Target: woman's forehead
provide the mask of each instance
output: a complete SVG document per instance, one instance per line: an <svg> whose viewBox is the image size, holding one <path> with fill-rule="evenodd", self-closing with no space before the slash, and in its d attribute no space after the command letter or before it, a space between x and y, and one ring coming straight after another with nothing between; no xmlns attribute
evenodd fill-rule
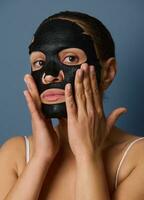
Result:
<svg viewBox="0 0 144 200"><path fill-rule="evenodd" d="M92 38L89 35L85 34L84 30L79 26L73 22L66 20L56 19L58 20L53 20L43 24L39 27L34 35L34 40L29 47L29 54L30 54L34 51L40 51L44 53L46 55L53 56L58 54L58 52L64 49L71 48L77 48L82 49L90 60L96 60L97 58Z"/></svg>
<svg viewBox="0 0 144 200"><path fill-rule="evenodd" d="M39 27L34 35L33 41L29 47L29 48L32 46L46 46L51 50L55 48L55 47L60 48L77 47L81 47L82 45L82 44L86 43L86 38L91 37L85 35L83 29L73 22L66 20L62 20L56 19L58 20L53 20L44 24Z"/></svg>
<svg viewBox="0 0 144 200"><path fill-rule="evenodd" d="M44 59L46 58L44 57L46 57L44 53L40 51L33 51L30 55L31 60L32 59L36 59L34 58L40 57Z"/></svg>

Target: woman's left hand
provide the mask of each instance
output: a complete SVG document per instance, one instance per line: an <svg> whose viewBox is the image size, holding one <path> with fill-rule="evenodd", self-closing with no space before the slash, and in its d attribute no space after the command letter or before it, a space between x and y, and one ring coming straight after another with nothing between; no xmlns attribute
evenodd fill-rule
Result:
<svg viewBox="0 0 144 200"><path fill-rule="evenodd" d="M70 146L73 153L76 159L86 158L84 156L92 156L96 154L101 152L104 147L105 142L110 132L116 121L122 113L126 112L127 110L126 108L122 107L116 109L109 115L107 119L105 118L103 109L102 100L99 91L96 78L96 74L94 66L90 66L86 63L82 64L80 69L77 70L75 80L75 101L72 92L71 85L68 83L65 88L65 92L66 104L68 119L68 137Z"/></svg>

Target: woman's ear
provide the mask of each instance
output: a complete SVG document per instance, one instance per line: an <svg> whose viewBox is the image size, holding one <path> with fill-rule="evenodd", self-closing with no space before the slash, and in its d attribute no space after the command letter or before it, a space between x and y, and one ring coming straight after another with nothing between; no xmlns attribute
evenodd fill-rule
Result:
<svg viewBox="0 0 144 200"><path fill-rule="evenodd" d="M104 62L102 64L102 68L101 79L100 88L102 91L102 92L108 88L112 82L116 75L117 70L117 66L116 59L113 57L110 58Z"/></svg>

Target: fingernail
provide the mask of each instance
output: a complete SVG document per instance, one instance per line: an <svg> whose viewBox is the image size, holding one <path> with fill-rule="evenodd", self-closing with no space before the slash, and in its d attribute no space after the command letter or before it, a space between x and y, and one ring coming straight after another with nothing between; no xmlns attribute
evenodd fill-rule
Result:
<svg viewBox="0 0 144 200"><path fill-rule="evenodd" d="M87 71L89 67L87 63L84 63L81 68L85 71Z"/></svg>
<svg viewBox="0 0 144 200"><path fill-rule="evenodd" d="M69 82L67 85L67 89L70 90L71 90L71 84Z"/></svg>
<svg viewBox="0 0 144 200"><path fill-rule="evenodd" d="M23 93L26 97L26 92L28 91L24 90Z"/></svg>
<svg viewBox="0 0 144 200"><path fill-rule="evenodd" d="M93 65L91 65L90 68L90 72L93 73L95 72L95 69Z"/></svg>
<svg viewBox="0 0 144 200"><path fill-rule="evenodd" d="M29 90L31 90L31 86L29 82L29 80L28 82L25 78L24 80Z"/></svg>
<svg viewBox="0 0 144 200"><path fill-rule="evenodd" d="M127 109L124 111L125 114L128 110Z"/></svg>
<svg viewBox="0 0 144 200"><path fill-rule="evenodd" d="M83 70L79 69L78 72L79 77L82 78L83 74Z"/></svg>
<svg viewBox="0 0 144 200"><path fill-rule="evenodd" d="M66 88L68 92L69 95L71 95L72 87L71 89L71 84L69 82L66 86Z"/></svg>

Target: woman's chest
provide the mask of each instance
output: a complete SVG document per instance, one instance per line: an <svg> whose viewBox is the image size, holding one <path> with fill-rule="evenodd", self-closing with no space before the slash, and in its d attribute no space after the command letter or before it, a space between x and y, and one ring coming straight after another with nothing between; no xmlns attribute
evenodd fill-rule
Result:
<svg viewBox="0 0 144 200"><path fill-rule="evenodd" d="M58 165L51 168L44 182L40 193L39 200L65 200L69 199L70 200L75 200L76 179L76 166L75 164L70 162L65 165L58 166ZM110 150L105 153L104 152L103 161L104 165L105 173L110 194L112 194L115 189L116 177L116 173L123 154L125 152L121 151L114 150ZM118 178L118 183L125 179L128 175L133 167L133 163L131 163L129 159L127 159L121 168ZM90 172L86 172L84 173L88 173Z"/></svg>
<svg viewBox="0 0 144 200"><path fill-rule="evenodd" d="M66 165L57 167L51 167L50 171L48 172L47 176L44 181L43 184L39 197L39 200L75 200L75 194L76 176L76 170L75 166L71 166Z"/></svg>

